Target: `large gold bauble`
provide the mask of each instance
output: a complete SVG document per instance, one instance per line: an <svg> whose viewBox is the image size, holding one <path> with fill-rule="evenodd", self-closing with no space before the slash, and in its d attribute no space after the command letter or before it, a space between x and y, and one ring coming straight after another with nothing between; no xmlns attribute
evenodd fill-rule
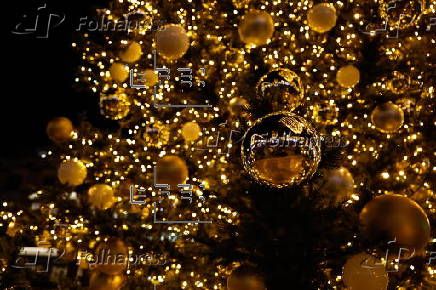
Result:
<svg viewBox="0 0 436 290"><path fill-rule="evenodd" d="M102 273L98 271L93 271L91 274L90 279L90 283L89 290L120 290L127 278L123 275L109 275Z"/></svg>
<svg viewBox="0 0 436 290"><path fill-rule="evenodd" d="M406 255L410 256L412 252L422 250L427 244L430 238L430 226L429 221L425 212L418 204L407 197L395 194L385 194L375 198L365 205L359 216L362 236L375 245L382 243L383 246L387 246L387 242L396 240L396 246L408 249L409 251Z"/></svg>
<svg viewBox="0 0 436 290"><path fill-rule="evenodd" d="M274 24L271 16L267 12L258 10L251 10L243 16L239 25L238 31L241 41L247 44L254 44L259 46L267 43L269 39L273 36L274 30Z"/></svg>
<svg viewBox="0 0 436 290"><path fill-rule="evenodd" d="M400 107L390 102L378 105L371 113L371 121L375 126L377 130L383 133L393 133L399 130L403 124L404 120L404 115L403 111Z"/></svg>
<svg viewBox="0 0 436 290"><path fill-rule="evenodd" d="M142 54L142 50L141 45L137 42L133 42L129 44L129 45L125 50L120 53L120 59L125 62L131 63L135 62L140 59L140 58Z"/></svg>
<svg viewBox="0 0 436 290"><path fill-rule="evenodd" d="M301 117L286 111L282 111L270 114L259 119L249 128L245 134L242 142L241 151L242 160L244 168L248 174L258 182L277 188L282 188L296 185L310 178L316 171L321 158L320 139L316 131L311 124Z"/></svg>
<svg viewBox="0 0 436 290"><path fill-rule="evenodd" d="M102 210L108 209L109 208L114 204L115 200L113 190L111 186L104 184L96 184L92 186L91 186L88 191L88 200L91 205L96 208Z"/></svg>
<svg viewBox="0 0 436 290"><path fill-rule="evenodd" d="M47 128L47 134L49 138L53 141L58 143L67 141L71 139L73 130L73 125L71 121L67 118L65 117L58 117L53 119L48 123Z"/></svg>
<svg viewBox="0 0 436 290"><path fill-rule="evenodd" d="M353 191L354 180L351 174L347 168L341 166L341 168L329 170L326 172L324 177L323 182L319 190L321 194L325 195L333 200L337 203L347 200L351 195Z"/></svg>
<svg viewBox="0 0 436 290"><path fill-rule="evenodd" d="M121 63L113 63L109 69L110 75L112 79L116 82L122 83L123 82L128 78L129 74L129 70L127 66Z"/></svg>
<svg viewBox="0 0 436 290"><path fill-rule="evenodd" d="M280 68L276 68L261 77L256 86L257 95L252 105L254 109L258 103L263 107L267 106L269 112L284 110L292 111L300 105L304 96L304 88L300 79L296 73L288 69Z"/></svg>
<svg viewBox="0 0 436 290"><path fill-rule="evenodd" d="M174 24L169 24L164 26L162 30L157 31L155 37L155 42L158 53L166 59L173 60L181 58L186 52L190 46L189 39L188 35L186 31L182 26Z"/></svg>
<svg viewBox="0 0 436 290"><path fill-rule="evenodd" d="M336 10L332 4L328 3L321 3L313 6L309 11L307 17L309 27L313 30L320 33L326 32L332 29L336 24L337 17L336 14Z"/></svg>
<svg viewBox="0 0 436 290"><path fill-rule="evenodd" d="M73 186L81 185L85 179L87 175L87 170L86 166L80 161L68 160L60 164L57 174L58 174L58 179L59 179L61 183Z"/></svg>
<svg viewBox="0 0 436 290"><path fill-rule="evenodd" d="M107 95L102 93L100 96L100 113L109 119L115 120L119 120L125 118L129 114L131 102L126 94L120 91L116 92L118 93Z"/></svg>
<svg viewBox="0 0 436 290"><path fill-rule="evenodd" d="M111 238L106 242L101 242L98 246L96 250L96 254L94 262L97 266L98 270L108 275L113 275L120 274L126 269L128 261L128 249L126 245L122 240L115 238Z"/></svg>
<svg viewBox="0 0 436 290"><path fill-rule="evenodd" d="M201 132L200 126L195 122L188 122L184 124L181 129L181 133L184 139L189 142L197 140L200 136Z"/></svg>
<svg viewBox="0 0 436 290"><path fill-rule="evenodd" d="M360 253L349 258L346 262L343 269L343 280L348 289L353 290L383 290L387 289L388 281L388 276L385 269L385 265L381 265L380 262L370 255L365 253Z"/></svg>
<svg viewBox="0 0 436 290"><path fill-rule="evenodd" d="M351 65L347 65L342 67L337 71L336 78L336 80L340 86L344 87L345 88L349 88L353 87L359 82L360 78L360 73L358 69L355 66Z"/></svg>
<svg viewBox="0 0 436 290"><path fill-rule="evenodd" d="M263 275L259 273L255 267L247 266L243 265L233 270L229 277L227 279L227 290L266 290L265 281Z"/></svg>
<svg viewBox="0 0 436 290"><path fill-rule="evenodd" d="M165 156L160 159L157 163L156 168L156 182L159 184L169 184L171 190L180 190L177 186L179 184L184 184L188 177L189 172L186 164L184 160L177 156L169 155L170 156Z"/></svg>

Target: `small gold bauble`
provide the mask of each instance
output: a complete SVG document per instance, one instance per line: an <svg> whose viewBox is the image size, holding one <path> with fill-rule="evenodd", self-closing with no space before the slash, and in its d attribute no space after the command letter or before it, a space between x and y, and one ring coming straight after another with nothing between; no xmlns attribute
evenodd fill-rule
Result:
<svg viewBox="0 0 436 290"><path fill-rule="evenodd" d="M130 110L130 106L131 104L128 96L120 91L116 92L116 93L108 95L102 93L100 96L100 113L109 119L115 120L119 120L125 118L129 114Z"/></svg>
<svg viewBox="0 0 436 290"><path fill-rule="evenodd" d="M90 279L90 283L89 290L120 290L126 279L124 275L109 275L102 273L98 271L93 271L91 274Z"/></svg>
<svg viewBox="0 0 436 290"><path fill-rule="evenodd" d="M371 114L371 121L375 126L377 130L383 133L393 133L399 130L403 124L404 120L404 114L401 108L391 102L389 102L377 106Z"/></svg>
<svg viewBox="0 0 436 290"><path fill-rule="evenodd" d="M360 78L360 73L358 69L355 66L351 65L347 65L342 67L337 71L336 78L336 80L340 86L344 87L345 88L349 88L353 87L359 82Z"/></svg>
<svg viewBox="0 0 436 290"><path fill-rule="evenodd" d="M157 72L151 69L148 69L144 71L144 80L145 78L144 84L149 87L151 87L157 84L159 80L159 77Z"/></svg>
<svg viewBox="0 0 436 290"><path fill-rule="evenodd" d="M195 122L188 122L184 124L181 129L181 133L183 137L187 142L194 141L200 137L201 131L200 126Z"/></svg>
<svg viewBox="0 0 436 290"><path fill-rule="evenodd" d="M120 83L126 80L129 75L129 70L127 66L123 64L119 63L113 63L110 68L109 70L111 78L115 81Z"/></svg>
<svg viewBox="0 0 436 290"><path fill-rule="evenodd" d="M241 149L242 162L245 170L252 178L261 183L277 188L282 188L297 185L311 177L316 171L321 158L320 139L315 129L303 118L287 111L282 111L267 115L262 118L257 120L246 132L243 138Z"/></svg>
<svg viewBox="0 0 436 290"><path fill-rule="evenodd" d="M395 194L385 194L375 198L365 205L361 212L359 217L362 236L374 244L381 243L386 246L389 241L396 241L397 246L410 250L406 256L413 252L422 250L427 244L430 238L430 226L429 221L425 212L418 204L407 197Z"/></svg>
<svg viewBox="0 0 436 290"><path fill-rule="evenodd" d="M274 30L274 24L271 15L270 15L264 11L256 10L251 10L242 17L238 30L241 41L247 44L263 45L267 43L269 39L273 36Z"/></svg>
<svg viewBox="0 0 436 290"><path fill-rule="evenodd" d="M163 146L167 145L170 139L170 135L171 135L170 129L167 124L157 120L155 120L152 125L153 126L147 127L145 128L143 132L142 137L145 142L147 147L151 147L160 148Z"/></svg>
<svg viewBox="0 0 436 290"><path fill-rule="evenodd" d="M326 32L332 29L336 24L337 17L336 14L336 10L332 4L328 3L321 3L313 6L309 11L307 17L309 27L313 30L320 33Z"/></svg>
<svg viewBox="0 0 436 290"><path fill-rule="evenodd" d="M125 50L120 53L120 59L125 62L132 63L140 59L140 58L142 54L142 50L141 45L137 42L133 42L129 44L129 46Z"/></svg>
<svg viewBox="0 0 436 290"><path fill-rule="evenodd" d="M385 266L380 263L380 261L376 261L376 259L370 255L365 253L360 253L349 258L346 262L343 269L343 279L344 283L348 288L346 289L357 290L368 290L372 289L383 290L387 289L388 281L388 276L385 269Z"/></svg>
<svg viewBox="0 0 436 290"><path fill-rule="evenodd" d="M252 1L250 0L232 0L232 2L235 7L236 8L240 9L245 7Z"/></svg>
<svg viewBox="0 0 436 290"><path fill-rule="evenodd" d="M243 265L233 270L229 277L227 279L227 289L230 290L266 290L265 280L263 276L255 267Z"/></svg>
<svg viewBox="0 0 436 290"><path fill-rule="evenodd" d="M350 197L353 191L354 180L351 174L347 168L341 166L341 168L329 170L326 172L323 183L320 188L320 193L334 200L336 203L344 201Z"/></svg>
<svg viewBox="0 0 436 290"><path fill-rule="evenodd" d="M92 262L97 265L97 269L102 272L108 275L112 275L121 274L127 266L128 258L128 248L122 240L114 238L110 238L107 242L101 242L98 246L96 250L95 260Z"/></svg>
<svg viewBox="0 0 436 290"><path fill-rule="evenodd" d="M76 186L82 184L85 179L87 175L87 170L86 166L80 161L68 160L60 164L58 171L58 179L59 179L61 183L66 184L72 186Z"/></svg>
<svg viewBox="0 0 436 290"><path fill-rule="evenodd" d="M53 141L58 143L67 141L71 139L71 137L73 130L73 125L71 121L67 118L65 117L58 117L53 119L48 123L47 128L47 134L49 138Z"/></svg>
<svg viewBox="0 0 436 290"><path fill-rule="evenodd" d="M174 24L168 24L163 27L162 30L157 31L155 37L155 42L158 53L167 59L172 60L179 59L185 54L188 49L190 44L188 35L186 31L182 26Z"/></svg>
<svg viewBox="0 0 436 290"><path fill-rule="evenodd" d="M256 103L263 107L269 107L268 111L272 112L276 111L285 110L292 111L300 105L304 96L304 88L300 79L296 73L288 69L280 68L276 68L261 77L256 86L257 95L251 107L256 108Z"/></svg>
<svg viewBox="0 0 436 290"><path fill-rule="evenodd" d="M228 109L232 115L240 115L248 109L248 102L243 98L237 97L235 97L231 99L228 106Z"/></svg>
<svg viewBox="0 0 436 290"><path fill-rule="evenodd" d="M89 188L88 193L88 200L91 205L96 208L102 210L104 210L111 207L115 201L113 190L111 186L104 184L96 184Z"/></svg>
<svg viewBox="0 0 436 290"><path fill-rule="evenodd" d="M165 156L160 159L157 163L156 168L156 182L159 184L169 184L171 190L180 190L177 186L179 184L184 184L188 177L189 172L186 164L184 160L177 156L169 155L170 156Z"/></svg>

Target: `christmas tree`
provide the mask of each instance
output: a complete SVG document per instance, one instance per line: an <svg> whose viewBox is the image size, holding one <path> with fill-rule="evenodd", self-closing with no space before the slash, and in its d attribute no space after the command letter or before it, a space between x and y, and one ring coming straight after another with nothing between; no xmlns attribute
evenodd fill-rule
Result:
<svg viewBox="0 0 436 290"><path fill-rule="evenodd" d="M41 161L57 166L57 179L29 194L30 205L26 208L5 201L1 210L3 235L1 239L2 283L6 289L251 289L431 289L436 285L434 241L435 201L434 192L434 92L435 66L434 3L421 0L331 2L246 0L218 1L175 0L153 1L117 0L104 9L97 9L92 17L81 19L76 39L72 45L81 59L76 79L77 89L89 91L106 122L95 125L85 117L75 124L65 117L54 118L47 126L47 135L54 142Z"/></svg>

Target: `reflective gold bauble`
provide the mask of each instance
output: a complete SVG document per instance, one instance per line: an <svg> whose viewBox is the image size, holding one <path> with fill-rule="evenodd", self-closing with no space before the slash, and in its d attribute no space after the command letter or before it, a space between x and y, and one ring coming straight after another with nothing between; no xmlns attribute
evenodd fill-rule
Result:
<svg viewBox="0 0 436 290"><path fill-rule="evenodd" d="M87 175L87 169L83 163L81 161L67 160L60 164L57 174L58 174L58 179L59 179L61 183L66 184L72 186L76 186L82 184L85 179Z"/></svg>
<svg viewBox="0 0 436 290"><path fill-rule="evenodd" d="M140 58L142 54L142 50L141 45L137 42L133 42L129 44L129 45L125 50L120 53L120 59L125 62L132 63L140 59Z"/></svg>
<svg viewBox="0 0 436 290"><path fill-rule="evenodd" d="M156 165L156 182L159 184L169 184L171 190L179 190L178 184L184 184L188 177L189 172L186 164L184 160L177 156L169 155L170 156L165 156L160 159L159 160Z"/></svg>
<svg viewBox="0 0 436 290"><path fill-rule="evenodd" d="M151 87L157 84L159 80L158 74L155 70L149 69L148 69L144 71L143 79L145 79L144 84L149 87Z"/></svg>
<svg viewBox="0 0 436 290"><path fill-rule="evenodd" d="M321 3L313 6L309 11L307 17L309 27L313 30L321 33L326 32L332 29L336 24L337 17L336 14L336 10L332 4L328 3Z"/></svg>
<svg viewBox="0 0 436 290"><path fill-rule="evenodd" d="M271 15L264 11L256 10L251 10L243 16L239 25L238 30L241 41L247 44L263 45L267 43L269 39L273 36L274 30L274 24Z"/></svg>
<svg viewBox="0 0 436 290"><path fill-rule="evenodd" d="M130 106L131 104L128 96L120 91L116 93L107 95L102 93L100 96L100 113L109 119L115 120L119 120L125 118L129 114L130 110Z"/></svg>
<svg viewBox="0 0 436 290"><path fill-rule="evenodd" d="M385 269L385 265L382 264L369 254L364 253L360 253L349 258L346 262L343 268L343 280L348 289L353 290L383 290L387 289L388 281L388 275Z"/></svg>
<svg viewBox="0 0 436 290"><path fill-rule="evenodd" d="M184 55L190 46L189 39L188 35L186 31L182 26L175 24L168 24L163 27L162 30L157 31L155 37L155 42L158 53L165 58L171 60L179 59Z"/></svg>
<svg viewBox="0 0 436 290"><path fill-rule="evenodd" d="M336 169L328 170L325 174L321 185L319 191L322 194L338 203L349 199L353 191L354 180L351 174L347 168L343 167Z"/></svg>
<svg viewBox="0 0 436 290"><path fill-rule="evenodd" d="M120 83L126 80L129 75L129 70L127 66L123 64L119 63L113 63L109 69L110 75L113 80Z"/></svg>
<svg viewBox="0 0 436 290"><path fill-rule="evenodd" d="M390 27L396 31L391 33L391 37L398 37L396 34L398 29L401 30L415 25L425 10L425 0L403 0L399 1L381 0L378 6L379 8L379 14L381 19L385 20Z"/></svg>
<svg viewBox="0 0 436 290"><path fill-rule="evenodd" d="M229 277L227 279L227 290L266 290L265 280L262 274L254 267L250 266L243 265L233 270Z"/></svg>
<svg viewBox="0 0 436 290"><path fill-rule="evenodd" d="M353 87L359 82L360 78L360 73L358 69L355 66L351 65L347 65L342 67L337 71L336 78L336 80L340 86L344 87L345 88L349 88Z"/></svg>
<svg viewBox="0 0 436 290"><path fill-rule="evenodd" d="M53 119L48 123L47 128L47 134L49 138L53 141L58 143L67 141L71 139L73 130L73 125L71 121L67 118L65 117L58 117Z"/></svg>
<svg viewBox="0 0 436 290"><path fill-rule="evenodd" d="M256 86L257 95L253 102L252 107L256 109L256 103L263 107L267 107L269 112L284 110L292 111L300 105L304 96L304 88L300 79L296 73L288 69L280 68L276 68L261 77Z"/></svg>
<svg viewBox="0 0 436 290"><path fill-rule="evenodd" d="M301 117L287 111L283 111L270 114L257 120L246 132L243 139L241 149L242 160L244 168L248 174L258 182L277 188L282 188L296 185L310 178L316 171L321 158L320 139L318 134L311 124Z"/></svg>
<svg viewBox="0 0 436 290"><path fill-rule="evenodd" d="M102 210L104 210L111 207L115 201L115 199L112 187L108 185L104 184L96 184L92 186L91 186L88 191L88 200L91 205L96 208Z"/></svg>
<svg viewBox="0 0 436 290"><path fill-rule="evenodd" d="M237 97L235 97L231 99L228 106L228 109L232 115L236 115L236 116L240 115L248 109L248 102L243 98Z"/></svg>
<svg viewBox="0 0 436 290"><path fill-rule="evenodd" d="M386 246L389 241L396 241L396 246L408 249L409 253L405 254L410 256L412 252L422 250L427 244L430 238L430 226L429 221L425 212L418 204L407 197L395 194L385 194L375 198L365 205L359 216L362 236L375 245L382 243L382 246Z"/></svg>
<svg viewBox="0 0 436 290"><path fill-rule="evenodd" d="M377 130L383 133L393 133L399 130L403 124L404 120L404 114L401 108L391 102L378 105L371 113L371 121L375 126Z"/></svg>
<svg viewBox="0 0 436 290"><path fill-rule="evenodd" d="M188 142L197 140L200 136L201 132L200 126L195 122L188 122L184 124L181 129L181 133L184 139Z"/></svg>
<svg viewBox="0 0 436 290"><path fill-rule="evenodd" d="M90 283L89 290L120 290L127 278L123 275L109 275L102 273L98 271L93 271L91 274L90 279Z"/></svg>
<svg viewBox="0 0 436 290"><path fill-rule="evenodd" d="M120 274L126 269L128 260L128 249L126 245L122 240L115 238L111 238L106 242L102 242L97 246L95 258L93 262L97 267L98 270L108 275L113 275Z"/></svg>

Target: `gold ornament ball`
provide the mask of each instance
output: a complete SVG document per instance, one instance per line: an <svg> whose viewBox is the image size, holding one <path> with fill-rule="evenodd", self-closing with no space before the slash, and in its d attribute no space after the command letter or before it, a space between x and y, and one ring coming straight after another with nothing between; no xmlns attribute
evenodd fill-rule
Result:
<svg viewBox="0 0 436 290"><path fill-rule="evenodd" d="M67 118L65 117L57 117L50 121L47 126L47 134L50 139L55 142L59 143L67 141L71 139L71 137L73 130L73 125L71 121Z"/></svg>
<svg viewBox="0 0 436 290"><path fill-rule="evenodd" d="M159 80L158 73L155 71L151 69L148 69L144 71L144 80L145 78L144 84L149 87L153 86L157 84Z"/></svg>
<svg viewBox="0 0 436 290"><path fill-rule="evenodd" d="M230 290L267 290L264 278L255 267L243 265L232 271L230 275L227 279L227 289Z"/></svg>
<svg viewBox="0 0 436 290"><path fill-rule="evenodd" d="M109 119L115 120L119 120L125 118L129 114L130 110L131 103L128 97L125 93L119 91L114 94L110 94L108 95L104 94L100 94L100 113Z"/></svg>
<svg viewBox="0 0 436 290"><path fill-rule="evenodd" d="M77 186L82 184L85 179L87 175L87 170L86 166L80 161L68 160L60 164L57 174L58 174L58 178L62 184L66 184L72 186Z"/></svg>
<svg viewBox="0 0 436 290"><path fill-rule="evenodd" d="M336 14L336 10L332 4L328 3L321 3L313 6L309 11L307 17L309 27L313 30L317 32L322 33L326 32L332 29L336 24L337 17Z"/></svg>
<svg viewBox="0 0 436 290"><path fill-rule="evenodd" d="M126 280L125 276L123 275L108 275L97 271L93 271L91 274L90 279L90 283L89 290L120 290Z"/></svg>
<svg viewBox="0 0 436 290"><path fill-rule="evenodd" d="M158 184L169 184L171 190L176 190L180 189L176 186L179 184L184 184L188 177L189 172L186 164L184 160L177 156L169 155L170 156L165 156L160 159L157 163L156 168L156 180Z"/></svg>
<svg viewBox="0 0 436 290"><path fill-rule="evenodd" d="M331 198L336 202L341 202L349 198L353 192L354 181L352 176L348 169L343 167L336 169L328 170L325 175L324 180L320 188L320 193Z"/></svg>
<svg viewBox="0 0 436 290"><path fill-rule="evenodd" d="M129 46L125 50L120 53L120 59L125 62L131 63L135 62L140 59L140 58L142 54L142 50L141 45L137 42L133 42L129 44Z"/></svg>
<svg viewBox="0 0 436 290"><path fill-rule="evenodd" d="M195 122L188 122L184 124L181 129L181 133L184 139L189 142L197 140L200 136L201 130L199 125Z"/></svg>
<svg viewBox="0 0 436 290"><path fill-rule="evenodd" d="M93 262L97 265L97 269L105 274L109 275L113 275L120 274L126 269L128 260L128 249L126 245L122 240L115 238L111 238L106 242L101 242L98 246L96 250L96 254L95 259Z"/></svg>
<svg viewBox="0 0 436 290"><path fill-rule="evenodd" d="M236 116L240 115L245 111L248 109L248 102L243 98L237 97L235 97L231 99L228 106L228 109L232 115L236 115Z"/></svg>
<svg viewBox="0 0 436 290"><path fill-rule="evenodd" d="M399 130L403 124L404 120L404 115L403 111L400 107L396 105L391 102L388 102L383 104L379 105L372 111L371 116L371 121L375 126L377 130L383 133L393 133Z"/></svg>
<svg viewBox="0 0 436 290"><path fill-rule="evenodd" d="M263 45L267 43L269 39L273 36L274 30L274 24L271 15L264 11L256 10L251 10L242 17L238 30L241 41L247 44Z"/></svg>
<svg viewBox="0 0 436 290"><path fill-rule="evenodd" d="M359 82L360 78L360 73L358 69L355 66L351 65L347 65L342 67L338 70L336 75L336 79L339 85L345 88L351 88L353 87Z"/></svg>
<svg viewBox="0 0 436 290"><path fill-rule="evenodd" d="M285 110L292 111L300 105L304 96L304 88L300 78L296 73L288 69L281 68L273 69L259 79L256 88L257 94L252 106L254 109L257 105L263 107L268 107L268 110L273 112L276 111Z"/></svg>
<svg viewBox="0 0 436 290"><path fill-rule="evenodd" d="M392 241L396 239L396 246L409 249L409 254L405 254L409 257L411 252L422 250L427 244L430 238L430 226L429 221L425 212L418 204L407 197L395 194L385 194L375 198L365 205L361 212L359 217L362 236L374 244L382 243L387 246L387 242Z"/></svg>
<svg viewBox="0 0 436 290"><path fill-rule="evenodd" d="M253 179L260 183L276 188L283 188L297 185L311 177L316 171L321 158L320 138L313 126L303 118L287 111L280 111L266 116L257 120L246 132L243 138L241 149L242 162L245 170Z"/></svg>
<svg viewBox="0 0 436 290"><path fill-rule="evenodd" d="M121 63L113 63L110 68L109 70L111 78L116 82L122 83L124 81L128 78L129 74L129 70L127 66Z"/></svg>
<svg viewBox="0 0 436 290"><path fill-rule="evenodd" d="M383 290L387 289L388 281L388 276L385 269L385 266L380 264L380 261L376 261L376 259L370 255L365 253L360 253L349 258L346 262L343 268L343 280L345 285L351 290Z"/></svg>
<svg viewBox="0 0 436 290"><path fill-rule="evenodd" d="M111 207L115 201L114 194L112 187L108 185L104 184L96 184L92 186L91 186L88 191L88 200L91 205L96 208L102 210L104 210Z"/></svg>
<svg viewBox="0 0 436 290"><path fill-rule="evenodd" d="M168 24L163 27L162 30L157 31L155 35L155 42L158 53L167 59L172 60L178 59L182 57L187 51L190 45L188 35L186 31L182 26L174 24Z"/></svg>

